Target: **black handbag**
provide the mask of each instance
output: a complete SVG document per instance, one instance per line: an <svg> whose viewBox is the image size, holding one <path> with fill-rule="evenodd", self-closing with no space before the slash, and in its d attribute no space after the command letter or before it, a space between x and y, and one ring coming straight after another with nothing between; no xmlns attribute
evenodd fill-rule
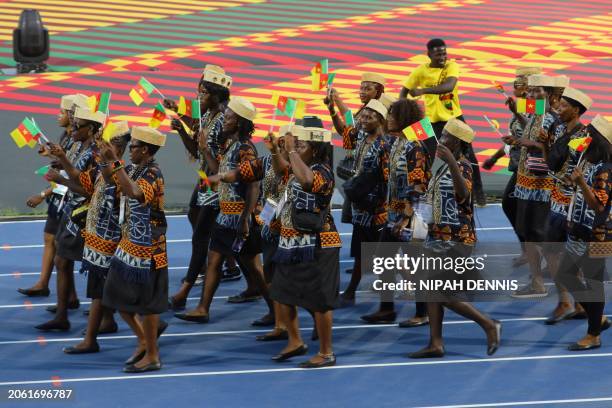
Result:
<svg viewBox="0 0 612 408"><path fill-rule="evenodd" d="M325 220L329 211L329 206L317 213L296 207L296 203L293 203L291 209L291 218L293 226L299 232L311 234L321 232L325 223Z"/></svg>
<svg viewBox="0 0 612 408"><path fill-rule="evenodd" d="M340 160L336 168L336 173L338 177L344 180L350 179L354 174L355 158L351 155L347 155L342 159Z"/></svg>
<svg viewBox="0 0 612 408"><path fill-rule="evenodd" d="M369 171L363 171L344 182L342 186L348 199L356 205L361 210L371 211L375 209L376 203L370 197L370 193L377 187L379 175L375 172Z"/></svg>

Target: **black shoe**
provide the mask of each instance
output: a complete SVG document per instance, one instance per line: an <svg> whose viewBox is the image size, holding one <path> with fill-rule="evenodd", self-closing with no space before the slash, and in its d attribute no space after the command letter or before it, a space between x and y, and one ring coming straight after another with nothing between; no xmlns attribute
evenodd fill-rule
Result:
<svg viewBox="0 0 612 408"><path fill-rule="evenodd" d="M260 326L258 327L273 326L275 323L275 318L274 314L269 313L264 316L256 320L251 323L252 326Z"/></svg>
<svg viewBox="0 0 612 408"><path fill-rule="evenodd" d="M106 328L99 330L98 333L99 335L104 334L112 334L118 332L118 326L116 322L113 322L113 324ZM84 335L86 335L86 329L84 329L81 334Z"/></svg>
<svg viewBox="0 0 612 408"><path fill-rule="evenodd" d="M475 196L476 205L479 207L486 207L487 203L487 198L483 190L479 189L475 191Z"/></svg>
<svg viewBox="0 0 612 408"><path fill-rule="evenodd" d="M545 322L546 325L554 325L566 319L575 314L575 310L570 310L558 315L554 316L554 314L548 318Z"/></svg>
<svg viewBox="0 0 612 408"><path fill-rule="evenodd" d="M272 361L273 360L277 362L281 362L289 359L296 356L300 356L306 354L308 350L308 346L305 344L301 345L295 349L284 353L280 353L272 357Z"/></svg>
<svg viewBox="0 0 612 408"><path fill-rule="evenodd" d="M408 354L408 357L412 359L438 358L444 357L445 353L445 351L443 347L441 350L437 349L425 348L424 349Z"/></svg>
<svg viewBox="0 0 612 408"><path fill-rule="evenodd" d="M157 338L159 338L166 330L169 325L166 321L163 320L159 320L159 322L157 330Z"/></svg>
<svg viewBox="0 0 612 408"><path fill-rule="evenodd" d="M566 348L570 351L585 351L600 348L602 344L597 344L581 345L577 343L574 343L570 345Z"/></svg>
<svg viewBox="0 0 612 408"><path fill-rule="evenodd" d="M89 348L79 348L72 346L63 348L63 352L67 354L83 354L96 353L100 351L100 348L97 342L95 345Z"/></svg>
<svg viewBox="0 0 612 408"><path fill-rule="evenodd" d="M170 297L168 300L168 308L174 311L178 311L183 310L186 308L186 299L185 299L181 301L176 301L175 297Z"/></svg>
<svg viewBox="0 0 612 408"><path fill-rule="evenodd" d="M256 340L259 341L268 341L287 340L288 338L288 333L285 329L275 334L268 334L256 336Z"/></svg>
<svg viewBox="0 0 612 408"><path fill-rule="evenodd" d="M77 299L76 301L70 302L69 301L68 308L70 310L74 310L79 308L80 306L80 301ZM49 306L45 309L49 312L52 313L56 313L57 311L57 305L52 305L54 306Z"/></svg>
<svg viewBox="0 0 612 408"><path fill-rule="evenodd" d="M496 340L491 343L487 348L487 355L491 356L492 355L497 351L501 342L501 336L502 326L501 322L497 320L493 320L494 324L495 324L496 336Z"/></svg>
<svg viewBox="0 0 612 408"><path fill-rule="evenodd" d="M261 295L258 294L254 295L250 295L246 292L242 292L237 295L232 296L228 297L227 302L230 303L240 303L253 302L258 300L261 299Z"/></svg>
<svg viewBox="0 0 612 408"><path fill-rule="evenodd" d="M240 268L236 267L232 268L228 268L223 270L223 274L220 281L222 282L226 282L240 280L241 278L241 272Z"/></svg>
<svg viewBox="0 0 612 408"><path fill-rule="evenodd" d="M575 312L566 319L570 320L568 319L575 320L583 320L588 318L588 317L585 311L580 311L582 312Z"/></svg>
<svg viewBox="0 0 612 408"><path fill-rule="evenodd" d="M84 316L89 316L90 312L88 309L86 310L84 310L83 313Z"/></svg>
<svg viewBox="0 0 612 408"><path fill-rule="evenodd" d="M346 269L345 272L347 274L352 274L353 272L353 268L349 268L351 269Z"/></svg>
<svg viewBox="0 0 612 408"><path fill-rule="evenodd" d="M154 362L140 368L139 368L134 365L128 365L123 368L123 372L128 373L142 373L150 371L155 371L160 370L162 366L160 362Z"/></svg>
<svg viewBox="0 0 612 408"><path fill-rule="evenodd" d="M425 319L417 321L410 319L403 321L398 324L398 327L403 328L412 328L417 327L424 326L429 324L429 320L430 319L426 318Z"/></svg>
<svg viewBox="0 0 612 408"><path fill-rule="evenodd" d="M70 330L70 322L68 321L59 322L54 320L52 320L45 323L35 326L36 329L43 331L66 331Z"/></svg>
<svg viewBox="0 0 612 408"><path fill-rule="evenodd" d="M318 353L318 356L322 357L325 360L319 363L314 363L309 360L300 363L299 366L301 368L318 368L334 366L336 365L336 358L335 354L328 355L328 356Z"/></svg>
<svg viewBox="0 0 612 408"><path fill-rule="evenodd" d="M174 316L179 319L186 321L198 323L208 323L209 321L209 316L207 315L203 315L199 316L195 315L189 315L186 313L175 313Z"/></svg>
<svg viewBox="0 0 612 408"><path fill-rule="evenodd" d="M17 291L22 294L29 297L48 297L51 291L47 288L39 289L26 289L18 288Z"/></svg>
<svg viewBox="0 0 612 408"><path fill-rule="evenodd" d="M369 324L389 324L395 322L397 316L395 311L380 311L367 315L360 316L362 320Z"/></svg>
<svg viewBox="0 0 612 408"><path fill-rule="evenodd" d="M127 359L124 363L126 366L135 364L144 358L145 354L146 354L146 350L143 350L138 354Z"/></svg>

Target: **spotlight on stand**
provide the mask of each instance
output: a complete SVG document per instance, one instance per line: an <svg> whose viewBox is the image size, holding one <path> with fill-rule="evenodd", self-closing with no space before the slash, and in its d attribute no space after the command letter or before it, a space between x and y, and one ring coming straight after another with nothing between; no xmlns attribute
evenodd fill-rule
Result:
<svg viewBox="0 0 612 408"><path fill-rule="evenodd" d="M13 30L13 51L14 59L17 63L17 73L44 72L48 69L46 62L49 57L49 37L48 30L44 28L39 12L34 9L24 9L20 16L18 28Z"/></svg>

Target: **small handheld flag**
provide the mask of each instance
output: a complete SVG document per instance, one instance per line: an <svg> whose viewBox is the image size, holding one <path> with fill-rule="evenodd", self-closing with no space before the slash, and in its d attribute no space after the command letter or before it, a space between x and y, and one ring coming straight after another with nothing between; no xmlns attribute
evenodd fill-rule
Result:
<svg viewBox="0 0 612 408"><path fill-rule="evenodd" d="M51 165L47 165L40 168L35 171L35 174L40 176L44 176L48 173L50 166Z"/></svg>
<svg viewBox="0 0 612 408"><path fill-rule="evenodd" d="M111 92L102 92L104 93L99 93L95 95L90 96L88 99L88 105L90 109L93 113L100 111L104 113L108 113L111 96Z"/></svg>
<svg viewBox="0 0 612 408"><path fill-rule="evenodd" d="M31 148L35 147L38 140L39 135L41 132L37 125L28 118L25 118L19 125L17 128L13 130L10 134L16 144L20 149L27 145Z"/></svg>
<svg viewBox="0 0 612 408"><path fill-rule="evenodd" d="M159 127L165 119L167 117L164 106L158 101L153 111L153 114L151 119L149 125L152 128L159 128Z"/></svg>
<svg viewBox="0 0 612 408"><path fill-rule="evenodd" d="M150 95L153 91L157 91L156 90L155 86L149 82L145 77L141 77L136 86L136 87L132 89L129 93L130 98L131 98L135 105L140 106L146 97Z"/></svg>
<svg viewBox="0 0 612 408"><path fill-rule="evenodd" d="M354 118L351 110L347 110L345 113L344 117L345 119L345 124L347 127L350 126L354 126Z"/></svg>
<svg viewBox="0 0 612 408"><path fill-rule="evenodd" d="M182 96L180 96L179 102L177 106L177 114L190 117L194 119L200 119L201 117L200 105L199 100L190 100L186 99Z"/></svg>
<svg viewBox="0 0 612 408"><path fill-rule="evenodd" d="M517 112L520 113L529 113L533 114L542 115L545 113L546 103L546 99L535 99L517 98L516 104Z"/></svg>
<svg viewBox="0 0 612 408"><path fill-rule="evenodd" d="M428 138L434 136L435 138L435 133L429 118L425 117L425 118L405 128L402 132L407 138L410 141L424 140Z"/></svg>
<svg viewBox="0 0 612 408"><path fill-rule="evenodd" d="M510 97L509 96L506 92L502 84L498 83L499 82L492 81L492 83L498 92L502 94L506 98Z"/></svg>
<svg viewBox="0 0 612 408"><path fill-rule="evenodd" d="M315 64L315 65L311 70L311 81L312 91L317 91L322 89L326 87L330 87L336 74L328 74L329 66L328 59L323 59Z"/></svg>
<svg viewBox="0 0 612 408"><path fill-rule="evenodd" d="M110 143L113 134L114 134L116 127L114 123L109 121L105 127L102 134L102 139L105 141Z"/></svg>
<svg viewBox="0 0 612 408"><path fill-rule="evenodd" d="M571 140L568 144L569 147L577 152L582 152L586 150L586 149L590 144L592 140L592 137L588 136L586 137L578 138Z"/></svg>

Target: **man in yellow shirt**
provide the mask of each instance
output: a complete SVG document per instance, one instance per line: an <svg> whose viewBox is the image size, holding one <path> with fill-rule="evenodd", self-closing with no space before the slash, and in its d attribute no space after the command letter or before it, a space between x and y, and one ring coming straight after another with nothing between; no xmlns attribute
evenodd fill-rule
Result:
<svg viewBox="0 0 612 408"><path fill-rule="evenodd" d="M432 39L427 44L428 55L430 62L421 65L412 72L404 83L399 98L406 98L408 94L414 97L423 96L426 114L431 122L436 134L439 138L447 121L452 118L456 118L466 122L463 118L458 96L458 88L459 66L454 60L448 60L445 42L441 39ZM470 149L468 159L473 163L472 168L474 172L474 190L476 203L480 206L486 206L486 196L484 195L478 163L472 148L470 144ZM432 160L435 156L436 140L431 138L424 142Z"/></svg>

